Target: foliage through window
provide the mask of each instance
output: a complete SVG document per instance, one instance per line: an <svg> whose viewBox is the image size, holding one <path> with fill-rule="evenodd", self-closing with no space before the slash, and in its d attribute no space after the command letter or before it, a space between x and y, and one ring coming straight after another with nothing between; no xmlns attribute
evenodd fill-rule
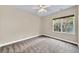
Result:
<svg viewBox="0 0 79 59"><path fill-rule="evenodd" d="M74 25L75 20L74 22L75 18L74 15L70 15L70 16L61 17L59 18L55 18L53 19L54 27L54 31L57 32L64 32L71 33L75 33L75 23Z"/></svg>

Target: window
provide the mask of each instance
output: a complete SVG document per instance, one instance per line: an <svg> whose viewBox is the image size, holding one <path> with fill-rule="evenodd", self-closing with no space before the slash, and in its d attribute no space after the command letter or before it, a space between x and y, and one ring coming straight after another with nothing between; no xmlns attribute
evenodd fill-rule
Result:
<svg viewBox="0 0 79 59"><path fill-rule="evenodd" d="M74 15L70 15L68 16L56 18L53 19L54 28L54 32L60 32L71 33L75 33L75 20L74 22L75 18Z"/></svg>
<svg viewBox="0 0 79 59"><path fill-rule="evenodd" d="M54 31L62 32L61 31L61 20L57 19L58 20L54 20Z"/></svg>

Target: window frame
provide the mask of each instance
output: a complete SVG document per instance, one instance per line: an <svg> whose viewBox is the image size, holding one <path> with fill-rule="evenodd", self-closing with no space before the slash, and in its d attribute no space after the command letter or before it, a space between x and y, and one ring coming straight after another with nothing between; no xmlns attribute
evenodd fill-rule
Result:
<svg viewBox="0 0 79 59"><path fill-rule="evenodd" d="M51 19L53 20L53 32L58 33L70 34L75 34L75 15L74 14L72 15L65 16L61 17ZM63 23L62 22L64 18L68 18L66 17L74 17L73 24L74 27L73 28L74 31L72 33L68 32L63 32L62 29L62 25ZM60 18L61 22L61 31L60 32L58 31L54 31L54 20L57 20L55 19L59 20Z"/></svg>

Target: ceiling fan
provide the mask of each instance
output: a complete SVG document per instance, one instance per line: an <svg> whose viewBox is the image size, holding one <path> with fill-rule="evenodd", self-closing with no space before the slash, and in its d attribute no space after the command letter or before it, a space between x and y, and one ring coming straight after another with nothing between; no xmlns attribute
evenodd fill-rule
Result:
<svg viewBox="0 0 79 59"><path fill-rule="evenodd" d="M47 12L47 8L51 6L49 5L39 5L35 7L32 9L37 9L37 12L40 13Z"/></svg>

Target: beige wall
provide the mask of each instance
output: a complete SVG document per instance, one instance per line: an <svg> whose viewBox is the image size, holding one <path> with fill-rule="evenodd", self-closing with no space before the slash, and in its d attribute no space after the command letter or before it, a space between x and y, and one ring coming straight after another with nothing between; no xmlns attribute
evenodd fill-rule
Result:
<svg viewBox="0 0 79 59"><path fill-rule="evenodd" d="M0 44L1 44L14 41L29 37L36 36L36 35L40 35L40 17L35 16L27 12L24 12L13 7L9 6L0 6Z"/></svg>
<svg viewBox="0 0 79 59"><path fill-rule="evenodd" d="M78 29L79 25L78 21L79 23L78 18L78 11L79 7L77 10L77 6L64 10L53 14L45 17L39 17L31 14L27 12L24 12L20 10L10 6L0 6L0 44L3 44L9 42L20 40L24 38L26 38L39 35L47 35L52 37L59 38L62 40L69 41L69 42L78 43L79 38L77 37L79 37L78 32L79 34L79 27ZM76 23L75 26L76 26L75 31L75 35L71 34L63 33L59 33L53 32L52 19L55 17L59 17L69 15L71 14L75 14L76 19L75 22Z"/></svg>
<svg viewBox="0 0 79 59"><path fill-rule="evenodd" d="M78 43L78 40L76 35L78 35L77 32L77 21L76 20L78 19L75 20L76 24L74 25L76 26L75 30L75 34L62 33L54 32L53 31L53 27L52 23L53 25L52 19L56 17L60 17L69 15L74 14L75 14L76 18L77 17L77 13L76 15L77 9L76 11L77 7L76 9L77 6L75 6L68 9L62 10L58 12L53 14L46 17L43 17L43 23L41 24L45 25L43 27L43 34L51 37L58 38L62 40L68 41L74 43Z"/></svg>

